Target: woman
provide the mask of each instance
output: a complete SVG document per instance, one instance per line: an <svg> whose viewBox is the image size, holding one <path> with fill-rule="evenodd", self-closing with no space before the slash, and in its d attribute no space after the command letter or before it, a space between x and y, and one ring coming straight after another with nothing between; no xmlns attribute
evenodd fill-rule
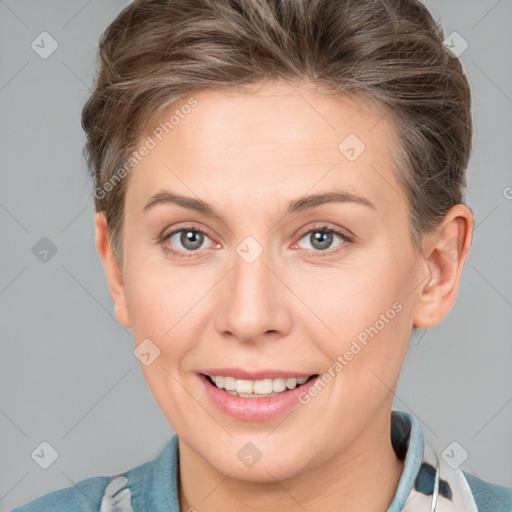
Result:
<svg viewBox="0 0 512 512"><path fill-rule="evenodd" d="M411 414L392 410L393 397L412 332L436 326L452 308L471 241L473 215L462 199L472 135L470 88L459 62L444 45L441 30L419 1L265 0L138 0L129 5L109 26L100 43L101 65L94 92L83 109L82 124L87 134L88 161L95 186L97 248L104 265L118 320L133 331L136 354L153 395L176 433L156 458L121 474L89 478L16 509L21 512L52 510L149 511L408 511L511 511L512 490L483 480L461 469L460 444L441 456L425 443L419 422Z"/></svg>

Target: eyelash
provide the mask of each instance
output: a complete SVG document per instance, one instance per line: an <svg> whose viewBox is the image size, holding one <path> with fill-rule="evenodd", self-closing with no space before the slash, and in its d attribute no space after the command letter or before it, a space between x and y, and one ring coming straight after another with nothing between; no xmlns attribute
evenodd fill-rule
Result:
<svg viewBox="0 0 512 512"><path fill-rule="evenodd" d="M300 234L299 240L303 238L304 236L313 232L325 232L339 236L344 242L339 246L333 250L317 251L319 250L308 250L313 252L312 257L325 257L333 254L342 249L346 243L353 243L354 239L343 233L324 224L318 226L314 226L305 231ZM188 258L193 257L200 251L187 251L183 255L183 251L177 250L166 244L167 240L173 235L182 231L190 231L200 233L208 237L208 233L202 228L196 225L189 225L162 235L159 241L165 251L179 258Z"/></svg>

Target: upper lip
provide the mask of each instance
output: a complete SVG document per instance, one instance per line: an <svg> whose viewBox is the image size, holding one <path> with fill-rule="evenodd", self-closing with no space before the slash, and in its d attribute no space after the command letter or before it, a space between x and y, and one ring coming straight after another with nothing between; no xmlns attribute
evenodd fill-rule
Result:
<svg viewBox="0 0 512 512"><path fill-rule="evenodd" d="M281 370L269 369L257 371L249 371L239 368L212 368L203 370L199 373L212 376L229 376L237 379L254 380L259 380L281 378L294 378L309 377L317 374L313 373L308 373L285 370Z"/></svg>

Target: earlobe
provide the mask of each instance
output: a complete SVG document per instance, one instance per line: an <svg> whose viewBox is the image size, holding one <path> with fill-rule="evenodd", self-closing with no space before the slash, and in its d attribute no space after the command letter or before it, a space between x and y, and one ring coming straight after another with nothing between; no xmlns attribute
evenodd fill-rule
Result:
<svg viewBox="0 0 512 512"><path fill-rule="evenodd" d="M115 304L115 313L119 322L127 328L131 328L126 303L123 273L117 260L112 250L105 214L104 212L97 212L95 215L96 247L100 258L102 260L109 289Z"/></svg>
<svg viewBox="0 0 512 512"><path fill-rule="evenodd" d="M424 248L424 258L420 278L422 283L418 288L418 294L413 321L415 326L422 329L427 329L436 325L444 319L452 308L456 299L462 270L471 245L473 227L474 223L471 210L465 205L457 204L448 211L443 222L436 232L425 239Z"/></svg>

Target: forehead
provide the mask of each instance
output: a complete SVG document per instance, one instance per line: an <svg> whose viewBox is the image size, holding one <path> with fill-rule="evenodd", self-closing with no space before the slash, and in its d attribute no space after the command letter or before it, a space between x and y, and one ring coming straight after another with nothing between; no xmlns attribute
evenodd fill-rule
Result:
<svg viewBox="0 0 512 512"><path fill-rule="evenodd" d="M397 200L399 186L394 175L390 134L393 128L386 113L353 96L336 97L320 94L307 87L273 82L250 93L224 89L203 90L177 101L167 112L154 122L141 140L141 145L150 137L156 144L131 173L126 200L139 203L164 187L182 193L222 197L226 199L267 197L271 193L276 199L286 201L311 189L316 192L342 186L349 191L373 197L372 202L387 201L392 196ZM183 108L191 98L196 102L193 108Z"/></svg>

